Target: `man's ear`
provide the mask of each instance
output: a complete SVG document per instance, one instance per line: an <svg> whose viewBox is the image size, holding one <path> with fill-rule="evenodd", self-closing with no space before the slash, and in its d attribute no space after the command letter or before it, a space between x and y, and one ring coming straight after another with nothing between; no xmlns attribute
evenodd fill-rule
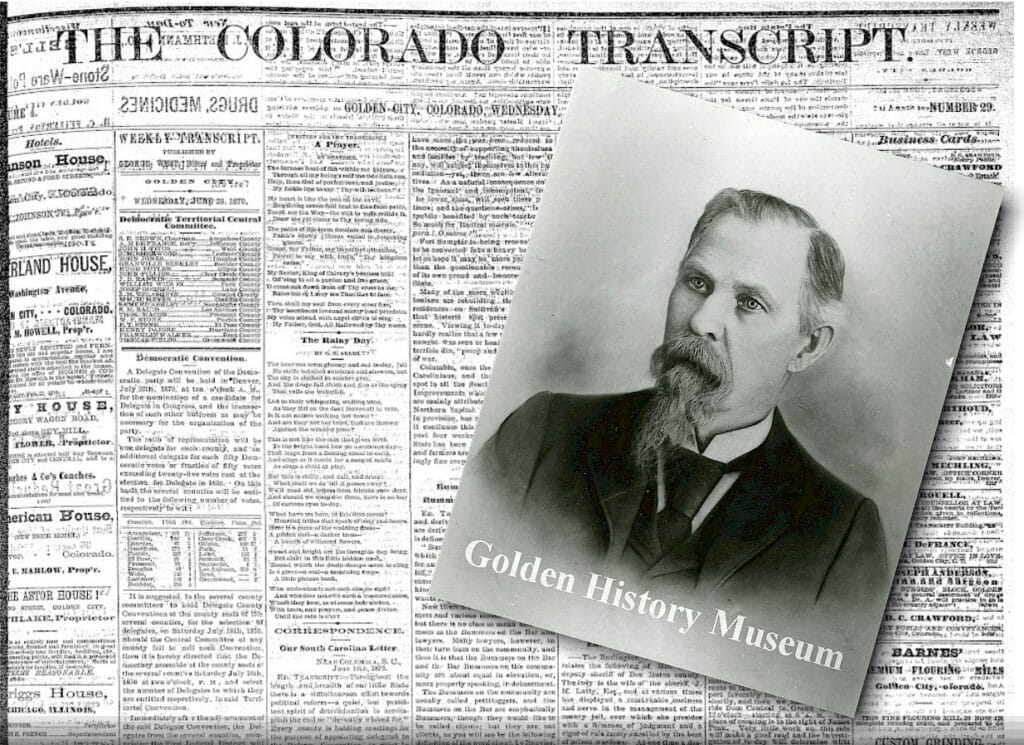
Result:
<svg viewBox="0 0 1024 745"><path fill-rule="evenodd" d="M823 325L814 330L811 334L803 348L789 364L787 369L791 373L798 373L807 369L823 357L831 347L835 336L834 327L827 325Z"/></svg>

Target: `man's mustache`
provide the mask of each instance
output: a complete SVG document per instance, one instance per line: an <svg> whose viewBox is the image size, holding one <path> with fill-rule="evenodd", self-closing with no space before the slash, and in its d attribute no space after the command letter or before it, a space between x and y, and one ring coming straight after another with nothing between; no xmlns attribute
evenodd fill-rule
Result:
<svg viewBox="0 0 1024 745"><path fill-rule="evenodd" d="M680 334L671 338L657 348L652 356L652 373L657 379L675 368L683 366L697 373L707 384L710 390L715 390L730 380L730 370L725 360L714 347L710 341L703 337L690 334Z"/></svg>

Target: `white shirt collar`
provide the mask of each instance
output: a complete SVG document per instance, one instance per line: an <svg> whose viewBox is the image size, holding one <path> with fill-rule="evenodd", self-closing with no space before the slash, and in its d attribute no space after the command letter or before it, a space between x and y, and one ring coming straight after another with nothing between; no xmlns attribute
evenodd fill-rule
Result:
<svg viewBox="0 0 1024 745"><path fill-rule="evenodd" d="M760 421L747 427L722 433L713 438L701 454L716 461L727 463L744 454L756 448L765 441L770 431L773 421L773 411L770 411L766 417ZM694 452L700 452L696 442L695 435L692 428L688 431L686 439L681 445L685 448Z"/></svg>

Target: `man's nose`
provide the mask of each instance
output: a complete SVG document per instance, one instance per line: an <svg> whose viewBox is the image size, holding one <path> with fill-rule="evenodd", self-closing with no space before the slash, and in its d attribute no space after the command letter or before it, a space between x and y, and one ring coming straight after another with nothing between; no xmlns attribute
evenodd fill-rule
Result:
<svg viewBox="0 0 1024 745"><path fill-rule="evenodd" d="M725 320L725 315L728 311L728 300L722 295L714 292L712 295L705 297L690 318L689 324L692 332L697 335L707 337L713 341L717 341L721 339L724 332Z"/></svg>

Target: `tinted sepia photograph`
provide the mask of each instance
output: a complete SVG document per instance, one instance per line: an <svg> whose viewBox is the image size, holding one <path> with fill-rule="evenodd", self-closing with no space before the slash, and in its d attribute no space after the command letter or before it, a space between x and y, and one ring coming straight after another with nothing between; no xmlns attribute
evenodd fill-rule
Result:
<svg viewBox="0 0 1024 745"><path fill-rule="evenodd" d="M850 716L857 705L998 212L1000 188L846 142L607 74L583 69L570 99L514 300L433 580L435 597Z"/></svg>

